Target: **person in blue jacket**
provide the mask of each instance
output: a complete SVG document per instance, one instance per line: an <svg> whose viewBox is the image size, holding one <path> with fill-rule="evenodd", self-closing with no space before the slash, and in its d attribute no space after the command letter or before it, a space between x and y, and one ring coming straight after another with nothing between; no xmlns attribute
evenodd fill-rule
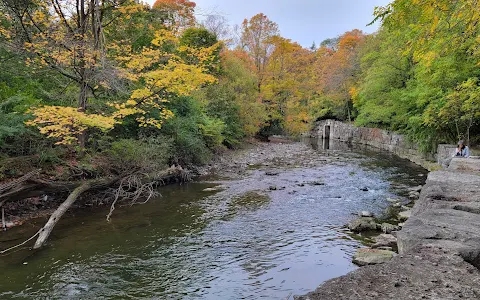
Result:
<svg viewBox="0 0 480 300"><path fill-rule="evenodd" d="M455 151L454 157L461 157L468 158L470 155L468 146L464 145L464 141L462 140L461 139L458 143L458 147L456 149L456 153Z"/></svg>

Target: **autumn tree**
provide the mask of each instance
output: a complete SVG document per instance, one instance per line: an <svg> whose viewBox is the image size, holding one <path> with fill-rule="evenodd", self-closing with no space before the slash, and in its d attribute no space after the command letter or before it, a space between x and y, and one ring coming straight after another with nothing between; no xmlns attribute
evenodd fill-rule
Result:
<svg viewBox="0 0 480 300"><path fill-rule="evenodd" d="M317 88L318 93L323 95L326 106L332 111L338 111L333 113L339 118L352 121L352 99L350 91L357 82L360 71L360 63L359 52L363 45L366 36L359 30L354 30L344 34L336 39L331 39L322 43L322 47L316 52L317 58L316 62Z"/></svg>
<svg viewBox="0 0 480 300"><path fill-rule="evenodd" d="M195 2L187 0L156 0L153 6L154 11L158 11L160 14L162 23L169 28L173 29L174 28L186 28L195 25L195 21L194 11L196 6Z"/></svg>
<svg viewBox="0 0 480 300"><path fill-rule="evenodd" d="M308 130L313 116L310 114L313 96L315 91L313 67L315 56L313 52L300 46L300 45L282 37L273 37L271 42L274 47L266 68L262 88L262 97L269 110L271 120L279 120L283 127L291 134L298 134Z"/></svg>
<svg viewBox="0 0 480 300"><path fill-rule="evenodd" d="M77 84L78 88L78 97L75 107L79 113L78 118L73 115L75 110L68 108L54 107L50 116L56 118L63 115L67 119L75 119L71 127L70 142L78 139L82 149L85 144L85 138L84 129L90 125L104 129L111 127L111 122L100 121L84 113L87 109L89 96L93 96L108 80L109 67L105 62L104 28L113 22L117 18L126 13L145 8L132 1L96 1L79 0L74 2L70 1L41 1L37 0L21 1L3 0L1 9L4 13L3 18L4 25L0 31L10 43L10 47L14 47L19 51L25 51L30 54L26 63L53 69ZM48 113L48 108L44 108L39 114L46 117Z"/></svg>
<svg viewBox="0 0 480 300"><path fill-rule="evenodd" d="M171 94L180 95L188 94L203 84L216 81L213 76L206 74L205 62L212 62L212 55L218 48L217 44L206 48L196 48L181 44L175 32L164 29L155 31L153 40L146 46L136 51L129 39L105 43L104 36L104 27L122 18L129 19L134 13L148 8L133 1L78 1L74 3L53 1L46 3L42 1L23 3L4 1L2 8L9 13L4 20L11 22L13 28L3 27L2 32L4 36L27 50L31 55L29 63L52 68L77 83L79 92L77 104L72 107L58 106L45 106L30 110L34 117L28 124L39 127L41 132L49 137L57 139L58 143L72 145L78 141L83 150L85 143L85 133L88 128L95 128L105 131L110 130L128 116L134 116L140 126L149 126L160 127L164 118L169 118L173 114L163 106ZM111 114L99 112L87 112L88 96L94 96L99 89L109 89L108 79L104 74L113 74L117 78L136 83L137 87L126 101L117 101L111 104L113 110ZM78 11L79 15L70 13ZM13 37L23 37L20 40Z"/></svg>
<svg viewBox="0 0 480 300"><path fill-rule="evenodd" d="M259 77L259 89L260 89L269 57L274 48L271 38L279 34L278 24L268 19L268 17L261 13L254 16L249 20L245 19L242 25L242 30L240 43L241 47L246 50L249 55L253 58L255 64L257 76Z"/></svg>

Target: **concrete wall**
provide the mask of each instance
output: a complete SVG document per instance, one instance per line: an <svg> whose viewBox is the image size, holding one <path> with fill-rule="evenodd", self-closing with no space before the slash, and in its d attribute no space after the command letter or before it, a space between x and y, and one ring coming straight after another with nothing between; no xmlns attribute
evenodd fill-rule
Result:
<svg viewBox="0 0 480 300"><path fill-rule="evenodd" d="M389 131L376 128L356 127L353 125L334 120L325 120L317 122L311 136L321 139L328 137L331 139L345 142L368 145L394 153L399 156L410 160L420 165L427 166L427 161L438 161L440 164L452 155L456 145L440 145L436 154L424 154L419 151L417 145L410 142L402 135Z"/></svg>

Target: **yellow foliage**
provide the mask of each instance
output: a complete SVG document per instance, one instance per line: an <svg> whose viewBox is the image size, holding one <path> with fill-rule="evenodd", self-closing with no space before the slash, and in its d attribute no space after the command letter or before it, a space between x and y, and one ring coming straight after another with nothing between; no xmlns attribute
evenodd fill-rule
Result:
<svg viewBox="0 0 480 300"><path fill-rule="evenodd" d="M96 128L102 131L107 131L113 128L116 122L114 118L97 114L88 114L73 107L47 106L42 106L31 111L35 119L26 122L27 126L37 126L40 132L50 138L54 138L59 141L55 144L64 145L68 145L78 142L77 137L88 128Z"/></svg>
<svg viewBox="0 0 480 300"><path fill-rule="evenodd" d="M185 46L179 46L179 38L171 31L162 29L157 31L150 47L145 47L140 53L120 55L118 60L123 66L124 77L134 81L141 81L144 86L133 91L128 101L123 104L112 104L118 110L114 115L115 119L119 120L131 115L140 115L136 118L141 127L150 126L160 128L164 120L173 117L173 113L164 107L169 95L187 96L204 85L215 83L217 79L211 75L206 73L207 69L205 64L211 60L218 48L218 44L208 48L197 49ZM168 53L163 50L165 45L175 46L178 53ZM158 118L149 118L144 116L153 110L158 111ZM116 51L122 51L118 47Z"/></svg>

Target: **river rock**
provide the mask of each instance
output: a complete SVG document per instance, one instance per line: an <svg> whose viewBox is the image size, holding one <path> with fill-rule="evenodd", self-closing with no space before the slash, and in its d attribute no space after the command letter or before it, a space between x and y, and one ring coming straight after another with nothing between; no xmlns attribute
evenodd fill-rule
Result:
<svg viewBox="0 0 480 300"><path fill-rule="evenodd" d="M382 250L393 251L393 247L383 246L382 247L378 247L377 249Z"/></svg>
<svg viewBox="0 0 480 300"><path fill-rule="evenodd" d="M316 186L320 186L325 185L325 183L320 181L313 181L308 183L310 184L308 185Z"/></svg>
<svg viewBox="0 0 480 300"><path fill-rule="evenodd" d="M397 203L401 201L399 199L387 198L386 200L391 203Z"/></svg>
<svg viewBox="0 0 480 300"><path fill-rule="evenodd" d="M377 225L373 217L361 217L357 219L352 221L348 224L348 228L352 231L358 233L359 232L375 230L377 229Z"/></svg>
<svg viewBox="0 0 480 300"><path fill-rule="evenodd" d="M368 211L361 211L359 214L360 217L374 217L374 214L372 212Z"/></svg>
<svg viewBox="0 0 480 300"><path fill-rule="evenodd" d="M365 191L366 192L370 190L366 187L360 188L361 191Z"/></svg>
<svg viewBox="0 0 480 300"><path fill-rule="evenodd" d="M204 192L213 192L219 190L216 188L207 188L202 191Z"/></svg>
<svg viewBox="0 0 480 300"><path fill-rule="evenodd" d="M399 220L404 221L408 220L411 216L412 212L411 210L406 210L408 211L404 211L400 212L398 216Z"/></svg>
<svg viewBox="0 0 480 300"><path fill-rule="evenodd" d="M361 248L363 249L358 249L353 258L353 263L354 263L360 266L372 265L385 263L389 261L393 258L395 254L393 251L375 249L365 248Z"/></svg>
<svg viewBox="0 0 480 300"><path fill-rule="evenodd" d="M411 192L420 192L423 187L424 186L420 185L418 186L409 188L408 190ZM422 176L424 175L422 174L421 174Z"/></svg>
<svg viewBox="0 0 480 300"><path fill-rule="evenodd" d="M270 176L275 176L279 175L279 172L275 171L269 171L265 172L265 175Z"/></svg>
<svg viewBox="0 0 480 300"><path fill-rule="evenodd" d="M420 194L419 192L415 192L413 191L409 193L409 198L412 199L418 199L420 195Z"/></svg>
<svg viewBox="0 0 480 300"><path fill-rule="evenodd" d="M269 189L270 191L274 191L278 190L277 186L270 186Z"/></svg>
<svg viewBox="0 0 480 300"><path fill-rule="evenodd" d="M381 226L381 231L386 234L390 234L391 232L399 230L399 226L394 225L389 223L382 223Z"/></svg>
<svg viewBox="0 0 480 300"><path fill-rule="evenodd" d="M394 236L390 234L380 234L379 236L375 237L375 243L371 246L372 248L389 247L396 247L397 245L397 238Z"/></svg>

